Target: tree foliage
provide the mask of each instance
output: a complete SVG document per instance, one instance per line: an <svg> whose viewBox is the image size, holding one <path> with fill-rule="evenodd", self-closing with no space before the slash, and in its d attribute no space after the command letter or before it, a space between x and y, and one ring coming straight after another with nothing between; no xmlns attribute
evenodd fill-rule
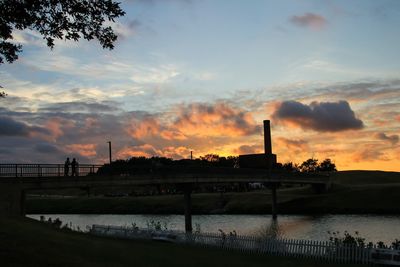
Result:
<svg viewBox="0 0 400 267"><path fill-rule="evenodd" d="M336 166L329 158L325 159L320 163L318 163L318 159L310 158L302 163L300 166L300 170L303 172L332 172L337 171Z"/></svg>
<svg viewBox="0 0 400 267"><path fill-rule="evenodd" d="M302 164L299 165L292 162L288 162L283 164L279 164L278 169L282 169L286 171L295 172L304 172L308 173L323 172L333 172L337 171L335 163L333 163L331 159L328 158L319 163L318 159L312 158L305 160Z"/></svg>
<svg viewBox="0 0 400 267"><path fill-rule="evenodd" d="M81 37L87 40L97 39L104 48L113 49L117 36L111 27L106 25L108 21L113 21L117 18L124 15L126 13L120 8L120 4L111 0L8 0L6 1L0 1L0 65L6 61L11 63L17 59L19 54L22 50L22 45L12 42L14 29L21 30L30 29L39 32L47 42L47 46L54 48L54 39L61 39L78 41Z"/></svg>
<svg viewBox="0 0 400 267"><path fill-rule="evenodd" d="M215 154L207 154L203 156L200 156L200 158L202 161L213 162L218 162L220 159L219 155Z"/></svg>
<svg viewBox="0 0 400 267"><path fill-rule="evenodd" d="M188 167L193 168L202 167L200 168L210 167L238 168L238 157L234 156L222 157L216 154L208 154L192 160L188 159L184 159L174 160L170 158L162 157L153 157L149 158L143 157L134 157L124 160L119 159L114 161L110 164L106 164L99 169L99 173L116 174L130 170L138 171L155 170L161 168L186 168Z"/></svg>
<svg viewBox="0 0 400 267"><path fill-rule="evenodd" d="M318 159L311 158L303 162L300 166L300 170L303 172L316 172L318 169Z"/></svg>
<svg viewBox="0 0 400 267"><path fill-rule="evenodd" d="M320 171L332 172L337 171L336 166L331 160L331 159L328 158L326 159L319 164L318 169Z"/></svg>

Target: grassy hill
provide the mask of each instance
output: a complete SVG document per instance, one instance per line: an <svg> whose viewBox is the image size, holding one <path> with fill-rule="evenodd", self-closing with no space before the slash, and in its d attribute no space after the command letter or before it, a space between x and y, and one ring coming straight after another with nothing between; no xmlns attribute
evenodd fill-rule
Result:
<svg viewBox="0 0 400 267"><path fill-rule="evenodd" d="M339 184L354 185L380 184L400 183L400 172L396 172L374 171L353 170L351 171L342 171L334 173L331 176L334 182Z"/></svg>

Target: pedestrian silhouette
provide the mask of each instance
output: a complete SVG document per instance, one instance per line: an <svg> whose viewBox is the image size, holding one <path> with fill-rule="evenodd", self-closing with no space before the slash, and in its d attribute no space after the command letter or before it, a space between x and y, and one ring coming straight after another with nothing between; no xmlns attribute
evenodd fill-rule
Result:
<svg viewBox="0 0 400 267"><path fill-rule="evenodd" d="M78 163L74 157L71 163L72 174L70 175L74 176L78 176L78 172L77 171L78 167Z"/></svg>
<svg viewBox="0 0 400 267"><path fill-rule="evenodd" d="M67 158L64 164L64 176L69 176L69 168L70 162L69 158Z"/></svg>

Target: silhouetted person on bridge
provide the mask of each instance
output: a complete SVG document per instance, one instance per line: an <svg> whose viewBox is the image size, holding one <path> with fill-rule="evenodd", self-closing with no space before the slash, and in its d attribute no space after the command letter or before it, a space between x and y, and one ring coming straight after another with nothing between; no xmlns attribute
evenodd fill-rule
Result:
<svg viewBox="0 0 400 267"><path fill-rule="evenodd" d="M74 176L78 176L78 171L77 173L78 167L78 163L74 157L71 163L72 174L70 175Z"/></svg>
<svg viewBox="0 0 400 267"><path fill-rule="evenodd" d="M69 158L67 158L64 164L64 176L69 176L69 165L71 164Z"/></svg>

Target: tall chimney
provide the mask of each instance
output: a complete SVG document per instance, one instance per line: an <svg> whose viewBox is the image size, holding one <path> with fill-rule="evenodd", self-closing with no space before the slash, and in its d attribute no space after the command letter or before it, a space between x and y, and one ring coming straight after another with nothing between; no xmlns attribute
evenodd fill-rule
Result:
<svg viewBox="0 0 400 267"><path fill-rule="evenodd" d="M271 135L270 126L270 122L269 120L265 120L263 121L264 129L264 144L265 154L267 155L271 155L272 153Z"/></svg>

